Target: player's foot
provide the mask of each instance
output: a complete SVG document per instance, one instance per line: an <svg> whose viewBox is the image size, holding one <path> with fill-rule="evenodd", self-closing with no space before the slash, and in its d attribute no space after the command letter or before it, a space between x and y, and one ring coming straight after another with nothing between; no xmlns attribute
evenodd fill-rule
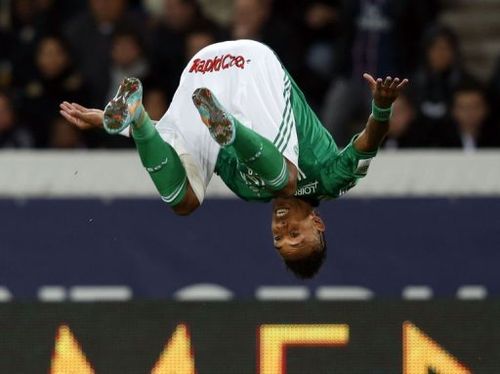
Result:
<svg viewBox="0 0 500 374"><path fill-rule="evenodd" d="M142 106L142 85L139 79L130 77L123 80L115 96L106 106L104 112L103 126L106 131L111 134L115 134L120 132L123 130L139 117Z"/></svg>
<svg viewBox="0 0 500 374"><path fill-rule="evenodd" d="M208 128L213 139L222 146L230 145L234 141L235 133L235 127L232 116L224 110L224 109L210 90L206 88L197 88L192 95L192 99L200 115L203 122Z"/></svg>

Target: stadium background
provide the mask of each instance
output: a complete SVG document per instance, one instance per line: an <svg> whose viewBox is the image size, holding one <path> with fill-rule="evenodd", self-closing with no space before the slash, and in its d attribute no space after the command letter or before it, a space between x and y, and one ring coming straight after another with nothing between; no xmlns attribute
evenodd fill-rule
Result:
<svg viewBox="0 0 500 374"><path fill-rule="evenodd" d="M500 122L498 118L500 0L456 1L305 1L263 0L211 1L37 0L0 1L0 323L0 373L180 373L286 373L398 373L413 374L500 373L499 349L500 177ZM189 218L174 217L158 198L128 140L74 130L57 116L58 103L65 98L101 108L123 75L140 75L145 81L148 108L159 116L166 109L184 60L200 47L212 41L243 37L264 41L276 50L334 136L342 145L359 127L369 107L356 75L363 69L378 74L403 74L409 76L414 86L398 104L394 128L366 178L342 200L321 205L320 211L328 224L329 259L318 277L308 283L293 279L269 244L269 206L237 201L216 178L204 207Z"/></svg>

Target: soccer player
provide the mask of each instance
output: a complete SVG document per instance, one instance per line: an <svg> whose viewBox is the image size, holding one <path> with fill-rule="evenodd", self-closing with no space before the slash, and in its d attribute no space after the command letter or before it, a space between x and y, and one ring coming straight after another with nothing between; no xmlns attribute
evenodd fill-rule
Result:
<svg viewBox="0 0 500 374"><path fill-rule="evenodd" d="M215 171L236 195L247 201L273 201L272 228L274 245L289 268L300 278L310 278L316 273L325 259L326 245L324 237L325 225L315 209L320 200L338 197L354 186L358 179L366 175L369 164L388 130L392 104L408 81L395 78L375 79L367 74L363 75L373 94L372 113L364 130L353 138L344 149L340 150L307 103L304 96L271 49L260 43L248 39L214 44L203 49L194 56L183 71L178 88L166 113L156 124L150 119L142 104L142 85L137 79L127 77L121 85L115 98L109 102L104 111L85 108L77 104L65 102L61 104L61 114L74 125L83 129L101 126L110 134L132 135L143 164L162 198L179 215L188 215L202 204L207 185Z"/></svg>

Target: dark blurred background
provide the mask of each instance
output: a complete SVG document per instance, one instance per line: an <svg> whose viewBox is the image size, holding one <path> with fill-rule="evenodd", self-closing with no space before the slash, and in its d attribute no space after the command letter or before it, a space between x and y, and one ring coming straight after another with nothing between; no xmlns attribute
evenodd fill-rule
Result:
<svg viewBox="0 0 500 374"><path fill-rule="evenodd" d="M262 41L275 50L337 142L342 146L361 127L369 112L370 95L360 75L365 71L380 76L388 74L411 78L411 87L396 103L391 132L384 145L388 149L423 147L455 148L473 151L480 147L500 147L500 117L498 112L500 87L500 65L496 61L500 53L500 16L500 1L484 0L293 0L9 0L1 0L0 8L0 148L111 148L132 147L130 140L97 132L83 133L68 125L58 114L58 104L63 100L78 102L86 106L102 108L113 95L123 76L137 76L143 80L145 88L144 102L153 119L159 119L167 109L183 68L190 58L204 46L219 41L244 38Z"/></svg>

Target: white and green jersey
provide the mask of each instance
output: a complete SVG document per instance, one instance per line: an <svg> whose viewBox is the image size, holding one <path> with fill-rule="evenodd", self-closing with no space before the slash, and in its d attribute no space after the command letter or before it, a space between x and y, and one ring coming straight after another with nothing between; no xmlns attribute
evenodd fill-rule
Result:
<svg viewBox="0 0 500 374"><path fill-rule="evenodd" d="M273 197L260 177L237 158L231 150L221 147L212 139L206 126L202 123L191 97L196 88L206 87L211 90L225 109L238 119L242 124L273 142L284 157L299 169L299 181L297 195L317 198L336 197L354 185L357 179L365 174L367 162L363 162L374 154L359 154L351 146L340 152L329 134L323 127L302 94L272 50L264 44L249 40L239 40L213 44L199 51L190 61L182 73L178 88L167 111L157 125L160 136L178 152L185 167L189 181L199 201L203 201L206 188L215 170L235 194L244 199L267 201ZM286 166L282 172L287 173Z"/></svg>
<svg viewBox="0 0 500 374"><path fill-rule="evenodd" d="M358 179L366 175L370 161L375 156L376 152L366 153L360 152L355 149L352 142L346 147L340 151L329 132L323 126L307 102L303 94L290 76L285 72L284 78L285 82L283 95L287 102L278 134L274 139L273 143L280 151L288 146L289 136L290 131L296 131L298 140L298 184L295 196L318 200L335 198L341 195L354 186ZM215 172L219 174L229 188L243 199L250 201L258 200L269 201L274 197L256 173L239 160L232 149L221 149ZM294 123L296 128L291 128Z"/></svg>

